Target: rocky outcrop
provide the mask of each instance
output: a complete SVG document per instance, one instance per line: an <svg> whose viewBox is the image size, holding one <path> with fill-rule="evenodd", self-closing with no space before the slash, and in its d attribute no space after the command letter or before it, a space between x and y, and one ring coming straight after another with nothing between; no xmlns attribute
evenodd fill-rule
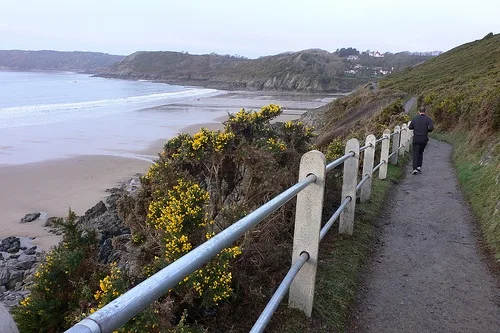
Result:
<svg viewBox="0 0 500 333"><path fill-rule="evenodd" d="M36 212L38 213L33 213L27 214L22 218L20 222L23 223L31 222L39 218L41 214L42 213Z"/></svg>
<svg viewBox="0 0 500 333"><path fill-rule="evenodd" d="M21 243L29 243L29 239L23 239L16 237L9 237L1 241L0 251L0 300L5 306L10 307L15 305L28 294L27 288L31 283L31 277L34 273L39 262L44 254L38 250L36 246L25 246Z"/></svg>
<svg viewBox="0 0 500 333"><path fill-rule="evenodd" d="M16 237L10 237L3 239L0 243L0 252L15 253L17 253L20 249L20 239Z"/></svg>
<svg viewBox="0 0 500 333"><path fill-rule="evenodd" d="M136 195L140 187L140 174L136 174L134 177L125 182L120 183L118 187L107 190L110 194L106 199L106 204L102 201L98 202L95 206L88 210L83 216L78 219L79 228L83 230L95 232L99 243L99 249L98 260L103 263L107 263L120 260L121 254L117 252L117 244L120 249L123 249L123 244L129 242L131 238L130 229L124 224L117 211L117 202L124 194L131 195Z"/></svg>
<svg viewBox="0 0 500 333"><path fill-rule="evenodd" d="M123 222L117 213L117 202L124 194L131 195L136 195L140 187L140 173L131 179L118 185L118 187L107 190L110 194L105 201L100 201L77 219L78 227L85 232L92 231L96 233L99 243L98 260L103 263L120 262L120 266L132 271L140 272L142 268L134 264L133 260L129 260L129 254L135 250L130 245L131 236L130 230ZM35 246L30 246L30 239L11 236L0 241L0 302L9 308L16 305L29 294L29 287L32 283L32 278L40 261L44 258L45 253L41 251ZM53 228L51 232L60 234L57 221L63 219L55 217L47 218L46 226ZM27 214L27 220L35 217Z"/></svg>

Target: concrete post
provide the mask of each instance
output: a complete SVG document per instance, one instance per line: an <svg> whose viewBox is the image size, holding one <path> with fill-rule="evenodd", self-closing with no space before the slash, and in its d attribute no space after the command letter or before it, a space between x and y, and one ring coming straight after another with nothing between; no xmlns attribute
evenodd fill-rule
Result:
<svg viewBox="0 0 500 333"><path fill-rule="evenodd" d="M0 332L5 333L19 333L19 331L13 319L7 310L3 305L4 304L0 303Z"/></svg>
<svg viewBox="0 0 500 333"><path fill-rule="evenodd" d="M380 158L380 162L385 161L385 163L380 166L379 171L379 176L378 174L379 179L386 179L387 175L388 163L389 163L388 159L390 143L390 134L391 134L389 129L385 129L383 133L383 137L386 139L382 141L381 153Z"/></svg>
<svg viewBox="0 0 500 333"><path fill-rule="evenodd" d="M394 131L393 141L392 148L392 152L396 152L391 158L389 162L394 165L397 165L398 161L398 150L400 138L400 126L395 126Z"/></svg>
<svg viewBox="0 0 500 333"><path fill-rule="evenodd" d="M409 121L406 125L405 123L407 131L407 135L406 139L407 141L405 145L405 150L408 154L410 152L411 142L412 137L412 133L413 131L409 129L409 125L410 123Z"/></svg>
<svg viewBox="0 0 500 333"><path fill-rule="evenodd" d="M311 317L312 313L315 285L318 257L319 241L324 194L324 190L326 170L326 160L323 154L319 151L313 150L303 155L301 159L299 174L299 181L311 174L316 175L317 179L315 183L311 184L297 195L292 261L292 266L303 251L309 253L309 259L304 265L295 278L290 287L289 292L289 307L303 311L307 317Z"/></svg>
<svg viewBox="0 0 500 333"><path fill-rule="evenodd" d="M400 156L404 156L405 151L405 147L407 135L407 125L405 124L403 124L401 128L400 138L400 142L398 155Z"/></svg>
<svg viewBox="0 0 500 333"><path fill-rule="evenodd" d="M353 231L356 196L357 177L359 161L359 141L356 139L351 139L346 143L345 153L347 154L353 152L355 155L344 162L344 164L342 194L342 202L349 196L352 200L346 205L346 209L343 210L340 216L339 231L340 234L347 233L352 235Z"/></svg>
<svg viewBox="0 0 500 333"><path fill-rule="evenodd" d="M370 199L372 182L372 176L374 164L376 145L376 137L372 134L366 136L365 145L371 145L370 147L364 150L364 159L363 166L362 177L369 175L370 177L363 185L360 190L360 202L366 202Z"/></svg>
<svg viewBox="0 0 500 333"><path fill-rule="evenodd" d="M409 121L407 125L408 125L408 130L409 134L408 139L408 147L406 151L409 152L411 149L412 148L413 130L411 130L410 131L409 126L411 122Z"/></svg>

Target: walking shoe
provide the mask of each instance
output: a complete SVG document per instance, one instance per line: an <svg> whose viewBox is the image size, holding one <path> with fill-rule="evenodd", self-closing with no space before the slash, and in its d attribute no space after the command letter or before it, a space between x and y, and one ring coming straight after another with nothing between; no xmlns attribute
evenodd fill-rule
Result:
<svg viewBox="0 0 500 333"><path fill-rule="evenodd" d="M419 172L417 170L413 170L412 173L414 175L415 175Z"/></svg>
<svg viewBox="0 0 500 333"><path fill-rule="evenodd" d="M420 174L422 171L421 167L417 167L416 171L417 170Z"/></svg>

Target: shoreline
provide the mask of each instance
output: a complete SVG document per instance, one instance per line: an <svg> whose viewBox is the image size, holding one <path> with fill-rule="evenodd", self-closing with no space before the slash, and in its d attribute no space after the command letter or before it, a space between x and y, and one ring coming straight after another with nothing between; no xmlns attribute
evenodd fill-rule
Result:
<svg viewBox="0 0 500 333"><path fill-rule="evenodd" d="M0 167L0 209L3 213L1 218L0 239L11 236L32 238L31 243L40 247L45 250L58 243L62 237L49 233L50 228L44 227L45 220L39 218L32 222L20 223L20 219L29 213L42 212L45 217L65 217L70 207L78 215L83 215L87 209L91 208L100 200L108 195L106 190L114 187L121 181L127 180L137 173L144 173L151 163L137 159L108 156L90 155L12 166L6 166Z"/></svg>
<svg viewBox="0 0 500 333"><path fill-rule="evenodd" d="M44 226L45 220L39 218L32 222L20 224L20 220L25 214L42 212L44 217L66 217L69 207L78 215L83 215L85 211L110 194L106 190L117 186L119 182L128 180L138 173L145 173L153 161L162 150L165 142L179 133L188 133L192 135L204 127L213 130L224 129L223 121L227 120L229 112L233 113L239 111L242 107L248 110L258 110L263 105L274 103L282 105L284 112L275 121L286 121L297 118L306 111L326 104L335 97L329 95L309 94L307 99L303 95L282 93L278 96L271 94L248 92L228 92L219 95L195 99L175 104L160 105L149 109L139 110L137 115L151 120L163 117L173 110L182 114L193 114L191 120L195 120L197 114L208 113L199 119L199 123L191 124L183 120L162 126L155 139L152 134L144 148L134 150L134 146L128 146L127 142L132 140L134 134L120 143L121 147L111 148L103 153L97 150L92 153L75 148L81 155L67 155L29 163L11 164L0 164L0 239L11 236L32 238L31 243L45 250L58 243L62 238L49 232L50 228ZM103 144L107 144L106 138L93 137ZM47 141L45 149L56 149ZM27 150L34 154L39 153L35 150ZM49 129L43 128L45 132ZM68 138L74 140L78 138Z"/></svg>

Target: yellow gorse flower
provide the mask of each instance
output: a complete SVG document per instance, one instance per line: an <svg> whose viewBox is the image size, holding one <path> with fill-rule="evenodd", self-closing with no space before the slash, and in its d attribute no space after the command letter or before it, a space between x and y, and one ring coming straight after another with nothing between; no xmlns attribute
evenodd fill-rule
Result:
<svg viewBox="0 0 500 333"><path fill-rule="evenodd" d="M240 111L233 115L230 115L229 119L229 123L233 122L234 123L242 123L261 122L268 121L276 117L282 113L281 107L275 104L271 104L262 107L259 111L246 111L243 107Z"/></svg>
<svg viewBox="0 0 500 333"><path fill-rule="evenodd" d="M206 218L204 210L207 202L210 198L209 193L195 183L179 179L176 185L168 191L166 196L150 202L147 216L149 225L163 233L164 249L164 255L163 259L167 264L173 262L194 248L189 235L196 230L205 228L205 238L208 240L216 234L208 228L213 228L213 222ZM220 253L205 267L195 272L181 281L179 285L186 285L195 290L207 302L215 304L229 297L232 291L231 286L232 276L229 270L229 261L242 253L239 247L226 248ZM205 134L195 135L195 141L202 145L207 142ZM222 142L232 137L225 135L221 135L217 137ZM146 273L150 275L155 272L148 268Z"/></svg>
<svg viewBox="0 0 500 333"><path fill-rule="evenodd" d="M110 265L111 269L110 274L105 277L99 281L99 290L96 291L93 296L98 303L97 308L90 308L89 313L93 313L108 303L113 299L120 295L119 288L118 284L122 277L121 270L117 266L116 262L114 262Z"/></svg>
<svg viewBox="0 0 500 333"><path fill-rule="evenodd" d="M267 145L267 149L271 151L282 151L286 150L287 147L285 143L281 140L280 139L268 138L266 142Z"/></svg>

